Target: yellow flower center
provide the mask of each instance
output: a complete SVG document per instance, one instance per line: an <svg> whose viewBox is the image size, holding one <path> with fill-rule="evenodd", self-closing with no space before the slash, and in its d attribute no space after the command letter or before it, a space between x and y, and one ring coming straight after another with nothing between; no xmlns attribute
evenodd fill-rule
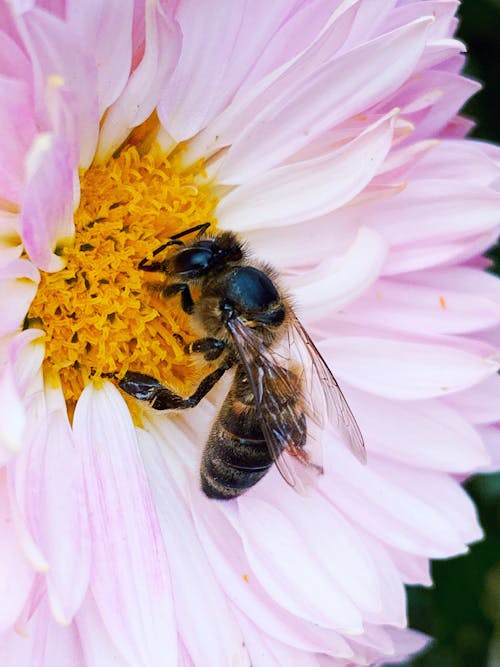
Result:
<svg viewBox="0 0 500 667"><path fill-rule="evenodd" d="M43 273L37 294L28 313L26 325L42 328L46 334L45 376L55 385L61 384L68 406L73 406L86 383L108 377L120 379L129 369L151 375L181 394L188 395L205 373L199 358L186 357L182 343L174 334L181 334L187 344L197 337L190 327L190 318L181 310L179 297L164 298L147 283L165 281L162 273L146 273L138 268L139 263L174 234L208 221L214 223L214 209L217 201L208 185L195 185L203 170L200 164L182 170L177 156L166 158L155 145L144 156L132 145L105 164L92 166L81 175L81 203L75 215L75 235L73 244L60 250L67 264L57 273Z"/></svg>

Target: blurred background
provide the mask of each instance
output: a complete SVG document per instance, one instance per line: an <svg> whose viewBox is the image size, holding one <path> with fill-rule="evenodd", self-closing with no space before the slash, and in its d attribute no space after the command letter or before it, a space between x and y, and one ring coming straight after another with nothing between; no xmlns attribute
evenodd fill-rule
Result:
<svg viewBox="0 0 500 667"><path fill-rule="evenodd" d="M472 478L466 486L476 503L486 539L472 546L469 555L445 561L435 562L433 568L434 587L430 589L412 588L409 592L409 616L411 626L433 636L435 640L430 650L407 664L412 667L500 667L500 473L494 475ZM458 35L468 46L467 74L483 83L484 87L466 106L463 113L476 121L477 125L471 136L500 143L500 0L463 0L459 13L461 21ZM500 245L491 252L496 272L500 276Z"/></svg>

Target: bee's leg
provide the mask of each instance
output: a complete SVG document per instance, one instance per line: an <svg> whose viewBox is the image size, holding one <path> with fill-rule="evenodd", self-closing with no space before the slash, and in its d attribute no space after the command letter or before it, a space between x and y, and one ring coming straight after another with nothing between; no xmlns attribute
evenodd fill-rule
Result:
<svg viewBox="0 0 500 667"><path fill-rule="evenodd" d="M180 334L174 334L174 337L183 345L185 354L198 353L203 353L205 361L212 361L218 359L226 347L224 341L214 338L209 337L201 338L189 344L186 344L183 338Z"/></svg>
<svg viewBox="0 0 500 667"><path fill-rule="evenodd" d="M162 290L162 296L167 297L180 293L181 297L181 306L184 311L188 314L192 314L194 309L194 303L187 283L177 283L165 286Z"/></svg>
<svg viewBox="0 0 500 667"><path fill-rule="evenodd" d="M144 374L128 371L120 382L119 385L123 390L139 400L148 401L153 408L157 410L180 409L190 408L196 406L200 401L213 387L223 375L234 363L233 359L227 358L216 370L204 378L196 390L189 398L185 399L166 388L154 378Z"/></svg>
<svg viewBox="0 0 500 667"><path fill-rule="evenodd" d="M170 241L176 241L184 236L197 232L196 236L197 238L203 235L206 230L210 227L211 223L210 222L206 222L195 226L176 234L171 237L169 242L163 247L169 246ZM155 253L160 252L158 249Z"/></svg>
<svg viewBox="0 0 500 667"><path fill-rule="evenodd" d="M196 238L202 236L211 224L210 222L205 222L174 235L165 243L156 248L153 253L153 257L160 253L168 247L174 245L183 246L184 242L178 239L197 231ZM146 257L139 262L138 268L145 271L154 272L166 272L168 261L163 261L159 262L155 261L149 263Z"/></svg>
<svg viewBox="0 0 500 667"><path fill-rule="evenodd" d="M204 354L204 360L211 361L218 359L226 347L226 345L223 340L208 337L195 340L190 346L192 352L199 352Z"/></svg>

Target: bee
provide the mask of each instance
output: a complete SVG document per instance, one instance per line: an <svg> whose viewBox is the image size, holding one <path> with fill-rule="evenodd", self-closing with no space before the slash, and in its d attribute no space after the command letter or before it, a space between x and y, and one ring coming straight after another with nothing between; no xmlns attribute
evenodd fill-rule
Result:
<svg viewBox="0 0 500 667"><path fill-rule="evenodd" d="M143 259L138 266L144 271L161 273L169 279L156 287L166 299L179 295L182 307L206 335L185 347L187 353L202 353L206 360L219 361L215 370L205 377L190 397L182 398L153 377L129 370L119 384L122 390L157 410L184 409L196 406L230 368L234 368L234 380L210 432L201 459L200 474L202 491L210 498L227 499L237 497L257 483L274 463L286 482L300 492L306 491L317 474L321 474L321 433L328 422L336 424L344 442L361 462L365 461L365 449L362 434L338 384L318 350L296 316L271 267L250 259L247 250L232 232L223 232L213 235L206 233L210 223L205 223L175 235L154 251L152 260ZM175 249L162 261L154 258L173 245ZM200 295L195 304L190 289L197 285ZM197 233L193 240L186 244L181 238Z"/></svg>

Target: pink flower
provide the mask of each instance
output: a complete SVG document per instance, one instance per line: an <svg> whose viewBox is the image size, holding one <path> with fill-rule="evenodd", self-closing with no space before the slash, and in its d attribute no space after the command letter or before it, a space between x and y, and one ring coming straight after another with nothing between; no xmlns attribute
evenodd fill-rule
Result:
<svg viewBox="0 0 500 667"><path fill-rule="evenodd" d="M281 667L337 667L394 661L423 646L426 639L406 628L404 583L430 585L429 560L461 553L482 536L473 505L459 484L470 472L491 466L500 415L497 341L500 322L500 287L480 257L499 233L499 150L464 138L471 124L456 114L478 85L460 75L464 46L453 38L455 1L358 0L196 1L27 2L0 0L0 273L1 279L0 470L0 664L57 667ZM312 495L304 498L288 488L275 468L239 499L225 502L206 499L199 487L199 462L206 436L230 385L223 380L197 407L178 414L153 412L119 390L116 381L129 367L155 376L186 395L205 372L172 334L194 335L175 298L159 304L136 265L171 235L208 219L241 235L258 257L273 263L296 302L300 316L341 383L366 440L368 464L362 467L329 431L325 438L325 471Z"/></svg>

